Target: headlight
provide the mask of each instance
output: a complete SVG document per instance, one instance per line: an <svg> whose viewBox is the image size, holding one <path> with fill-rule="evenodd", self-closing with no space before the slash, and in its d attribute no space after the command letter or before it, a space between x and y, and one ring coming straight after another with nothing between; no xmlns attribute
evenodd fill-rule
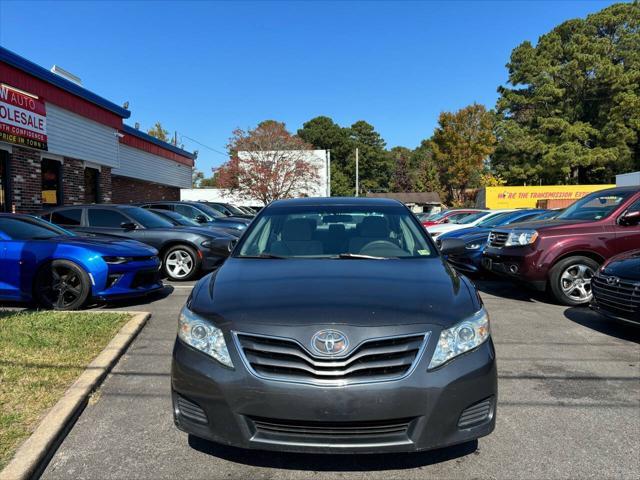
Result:
<svg viewBox="0 0 640 480"><path fill-rule="evenodd" d="M178 337L187 344L196 349L212 357L225 366L233 368L233 364L228 351L224 338L223 332L209 323L204 319L193 312L185 306L180 313L179 320Z"/></svg>
<svg viewBox="0 0 640 480"><path fill-rule="evenodd" d="M452 327L441 332L438 343L428 368L433 369L447 362L453 358L473 349L479 346L489 338L490 332L489 318L487 312L483 308L472 317Z"/></svg>
<svg viewBox="0 0 640 480"><path fill-rule="evenodd" d="M524 246L528 245L533 244L538 237L538 232L535 230L515 230L510 232L506 242L504 246Z"/></svg>
<svg viewBox="0 0 640 480"><path fill-rule="evenodd" d="M102 256L103 260L108 264L121 264L133 261L133 257L112 256Z"/></svg>
<svg viewBox="0 0 640 480"><path fill-rule="evenodd" d="M466 243L465 248L468 250L477 250L482 248L483 246L483 242L479 241L474 241L472 242Z"/></svg>

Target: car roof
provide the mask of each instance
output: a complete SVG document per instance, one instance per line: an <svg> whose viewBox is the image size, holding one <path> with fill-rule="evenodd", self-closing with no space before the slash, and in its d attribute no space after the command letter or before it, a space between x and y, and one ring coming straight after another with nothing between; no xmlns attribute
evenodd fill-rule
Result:
<svg viewBox="0 0 640 480"><path fill-rule="evenodd" d="M300 198L277 200L272 202L267 206L324 206L337 205L360 206L368 206L372 207L379 206L393 206L404 205L396 199L380 198L356 197L306 197Z"/></svg>

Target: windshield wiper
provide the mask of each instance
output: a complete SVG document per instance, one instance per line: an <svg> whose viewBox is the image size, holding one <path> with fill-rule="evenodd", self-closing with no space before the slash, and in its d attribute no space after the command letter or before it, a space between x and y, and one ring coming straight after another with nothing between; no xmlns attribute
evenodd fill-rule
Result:
<svg viewBox="0 0 640 480"><path fill-rule="evenodd" d="M362 259L381 260L385 260L389 257L383 257L366 255L349 253L342 253L334 257L331 258L342 259Z"/></svg>
<svg viewBox="0 0 640 480"><path fill-rule="evenodd" d="M241 255L237 258L243 258L262 259L287 259L288 257L281 256L275 255L268 253L262 253L258 255Z"/></svg>

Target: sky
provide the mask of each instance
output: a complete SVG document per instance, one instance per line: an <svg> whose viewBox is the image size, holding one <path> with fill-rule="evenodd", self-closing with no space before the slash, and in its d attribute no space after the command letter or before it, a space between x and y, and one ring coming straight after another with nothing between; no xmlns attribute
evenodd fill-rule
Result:
<svg viewBox="0 0 640 480"><path fill-rule="evenodd" d="M196 167L207 175L226 160L225 147L234 128L251 128L264 119L282 120L293 133L314 116L325 115L344 127L362 119L372 124L391 147L400 145L413 148L433 133L440 112L456 110L476 101L492 109L497 98L497 87L507 82L507 64L512 49L525 40L533 42L562 21L588 15L616 2L608 1L534 1L306 2L107 1L37 2L0 0L0 45L46 68L56 64L80 77L84 87L120 105L128 100L132 114L127 124L139 123L145 131L158 120L181 140L187 150L199 150Z"/></svg>

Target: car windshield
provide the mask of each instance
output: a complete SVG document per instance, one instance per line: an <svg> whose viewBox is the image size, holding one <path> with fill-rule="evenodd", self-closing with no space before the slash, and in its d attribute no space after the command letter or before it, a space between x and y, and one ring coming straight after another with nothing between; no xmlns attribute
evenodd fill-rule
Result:
<svg viewBox="0 0 640 480"><path fill-rule="evenodd" d="M174 221L176 224L184 226L195 226L199 227L202 225L197 222L187 217L176 212L164 210L152 210L152 212L163 217L167 217Z"/></svg>
<svg viewBox="0 0 640 480"><path fill-rule="evenodd" d="M447 214L451 212L449 211L442 211L440 212L431 214L425 219L429 221L434 221L438 220L442 218Z"/></svg>
<svg viewBox="0 0 640 480"><path fill-rule="evenodd" d="M557 219L568 220L595 221L599 220L608 216L624 201L634 192L628 191L626 192L618 192L596 193L588 195L577 201L567 208L566 210L556 217Z"/></svg>
<svg viewBox="0 0 640 480"><path fill-rule="evenodd" d="M225 215L208 204L200 203L195 206L204 212L211 217L217 218L224 217Z"/></svg>
<svg viewBox="0 0 640 480"><path fill-rule="evenodd" d="M230 211L232 215L245 215L247 214L235 206L230 204L226 204L225 207Z"/></svg>
<svg viewBox="0 0 640 480"><path fill-rule="evenodd" d="M0 231L13 240L44 240L60 236L74 236L74 234L43 220L27 217L0 217Z"/></svg>
<svg viewBox="0 0 640 480"><path fill-rule="evenodd" d="M450 221L450 223L455 224L469 224L487 215L487 212L479 212L475 213L472 213L468 215L462 216L464 217L454 219Z"/></svg>
<svg viewBox="0 0 640 480"><path fill-rule="evenodd" d="M173 224L168 220L148 210L143 209L138 207L131 207L125 209L126 213L136 221L146 228L160 228L173 227Z"/></svg>
<svg viewBox="0 0 640 480"><path fill-rule="evenodd" d="M424 230L414 217L404 206L359 206L337 205L335 206L292 206L272 207L263 212L245 236L238 250L237 257L266 258L356 258L375 259L431 257L437 255L426 236Z"/></svg>
<svg viewBox="0 0 640 480"><path fill-rule="evenodd" d="M507 212L500 214L492 216L478 223L478 227L493 227L505 225L510 223L521 216L527 216L521 211L517 212Z"/></svg>

